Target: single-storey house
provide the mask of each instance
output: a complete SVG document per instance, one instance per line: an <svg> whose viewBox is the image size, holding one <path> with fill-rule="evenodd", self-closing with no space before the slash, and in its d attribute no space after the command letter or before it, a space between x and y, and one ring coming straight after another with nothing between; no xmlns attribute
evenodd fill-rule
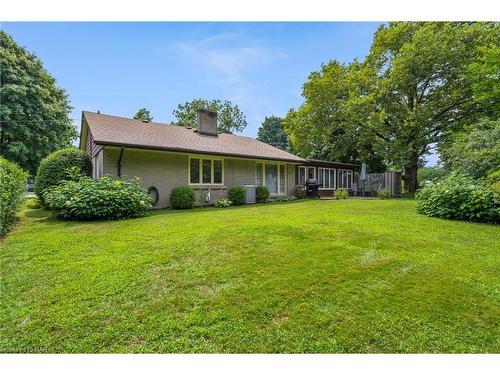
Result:
<svg viewBox="0 0 500 375"><path fill-rule="evenodd" d="M205 201L208 191L210 203L226 195L229 188L241 185L267 186L272 196L293 194L297 185L304 185L307 179L318 179L320 194L331 194L335 188L350 188L356 177L359 165L305 159L249 137L217 132L217 113L205 110L198 112L197 128L149 122L85 111L82 114L80 141L80 149L86 150L92 158L94 179L105 175L135 177L139 177L142 185L151 192L156 199L155 207L168 207L170 190L178 186L191 186L198 194L198 205Z"/></svg>

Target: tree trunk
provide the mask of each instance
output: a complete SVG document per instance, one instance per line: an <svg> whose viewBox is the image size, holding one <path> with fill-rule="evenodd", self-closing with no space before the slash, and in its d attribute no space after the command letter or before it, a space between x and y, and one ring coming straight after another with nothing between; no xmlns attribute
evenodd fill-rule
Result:
<svg viewBox="0 0 500 375"><path fill-rule="evenodd" d="M402 177L404 181L405 191L413 193L417 190L417 181L418 159L418 155L414 154L404 168L404 174Z"/></svg>

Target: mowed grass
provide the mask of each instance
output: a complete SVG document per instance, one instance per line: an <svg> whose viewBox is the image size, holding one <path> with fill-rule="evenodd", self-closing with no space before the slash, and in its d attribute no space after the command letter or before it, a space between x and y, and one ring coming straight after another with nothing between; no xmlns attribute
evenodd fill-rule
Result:
<svg viewBox="0 0 500 375"><path fill-rule="evenodd" d="M441 220L416 214L413 200L367 200L352 199L344 201L302 201L224 209L197 209L189 211L158 210L146 218L113 222L65 222L54 219L44 210L26 210L19 225L3 242L0 254L1 268L0 351L83 352L289 352L385 352L483 352L498 353L500 349L500 226Z"/></svg>

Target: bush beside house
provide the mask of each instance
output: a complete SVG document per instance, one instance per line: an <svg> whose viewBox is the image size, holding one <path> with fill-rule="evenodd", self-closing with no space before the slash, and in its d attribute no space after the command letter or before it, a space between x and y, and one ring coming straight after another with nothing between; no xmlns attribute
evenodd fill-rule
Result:
<svg viewBox="0 0 500 375"><path fill-rule="evenodd" d="M295 188L294 192L294 196L295 196L299 199L301 199L306 198L307 192L307 191L306 187L301 185L297 185Z"/></svg>
<svg viewBox="0 0 500 375"><path fill-rule="evenodd" d="M55 151L42 160L38 169L35 179L35 194L44 201L43 194L45 190L52 186L57 185L64 181L68 180L77 179L83 175L90 177L92 173L92 164L90 156L82 150L74 148L68 148Z"/></svg>
<svg viewBox="0 0 500 375"><path fill-rule="evenodd" d="M21 207L26 189L27 174L18 166L14 163L8 161L2 157L0 157L0 237L4 236L11 230L15 223L17 211Z"/></svg>
<svg viewBox="0 0 500 375"><path fill-rule="evenodd" d="M192 188L188 187L177 187L172 189L170 195L170 203L173 209L186 209L193 208L195 203L195 194Z"/></svg>
<svg viewBox="0 0 500 375"><path fill-rule="evenodd" d="M106 176L96 180L86 177L76 181L65 181L58 185L48 188L44 193L44 200L47 207L55 212L57 216L64 219L79 220L106 220L130 218L145 216L151 207L151 198L147 191L141 187L137 181L127 181L123 179L116 179Z"/></svg>
<svg viewBox="0 0 500 375"><path fill-rule="evenodd" d="M219 198L214 202L214 206L218 208L226 208L232 206L232 202L228 199L226 198Z"/></svg>
<svg viewBox="0 0 500 375"><path fill-rule="evenodd" d="M270 195L269 189L267 187L263 186L257 186L256 189L256 202L259 203L263 203L267 201Z"/></svg>
<svg viewBox="0 0 500 375"><path fill-rule="evenodd" d="M433 217L479 222L500 223L500 194L482 180L475 180L467 176L457 174L453 174L436 184L427 186L418 191L416 195L418 212Z"/></svg>
<svg viewBox="0 0 500 375"><path fill-rule="evenodd" d="M333 192L334 197L338 200L341 199L347 199L348 197L348 190L346 189L338 189Z"/></svg>
<svg viewBox="0 0 500 375"><path fill-rule="evenodd" d="M246 192L243 186L235 186L231 188L230 188L228 192L228 197L231 202L236 206L245 204L246 198Z"/></svg>

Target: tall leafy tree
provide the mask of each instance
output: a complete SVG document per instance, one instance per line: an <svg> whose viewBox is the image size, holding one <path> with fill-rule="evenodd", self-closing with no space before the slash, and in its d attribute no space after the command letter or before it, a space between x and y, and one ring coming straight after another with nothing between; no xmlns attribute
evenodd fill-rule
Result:
<svg viewBox="0 0 500 375"><path fill-rule="evenodd" d="M265 118L258 130L258 134L257 139L262 142L272 145L279 148L283 150L289 150L289 141L288 136L283 129L282 118L275 116L270 116Z"/></svg>
<svg viewBox="0 0 500 375"><path fill-rule="evenodd" d="M284 120L284 126L297 153L302 157L354 163L365 162L370 172L380 172L385 170L386 166L382 157L374 151L377 140L374 134L360 131L350 124L349 114L345 105L348 98L348 91L352 89L356 81L360 65L358 61L346 66L332 60L329 64L322 65L322 71L310 73L309 79L303 86L303 95L306 101L298 110L291 109Z"/></svg>
<svg viewBox="0 0 500 375"><path fill-rule="evenodd" d="M474 23L423 23L405 22L382 25L376 33L368 56L363 62L356 61L347 65L332 61L310 75L303 91L305 102L302 107L289 113L285 126L291 132L293 144L309 143L313 140L319 139L328 144L328 137L332 138L339 129L358 140L351 145L357 148L365 140L371 141L374 152L392 167L402 171L406 189L412 192L417 188L417 171L422 157L428 153L433 145L441 143L465 124L472 122L489 111L492 103L487 101L479 102L475 99L473 86L476 81L470 72L470 65L479 60L484 53L483 49L490 49L499 43L499 28L498 24Z"/></svg>
<svg viewBox="0 0 500 375"><path fill-rule="evenodd" d="M230 101L195 99L195 100L181 104L172 112L177 119L178 125L196 127L197 125L197 114L199 109L207 109L217 112L218 126L218 130L225 133L242 132L247 125L246 117L237 105L233 105Z"/></svg>
<svg viewBox="0 0 500 375"><path fill-rule="evenodd" d="M134 119L139 120L150 122L154 119L153 118L151 115L149 110L145 108L140 108L134 116Z"/></svg>
<svg viewBox="0 0 500 375"><path fill-rule="evenodd" d="M484 46L479 49L480 54L480 58L469 66L470 75L473 81L473 89L476 101L484 105L489 112L489 113L484 114L493 119L500 119L500 46L499 44L491 46Z"/></svg>
<svg viewBox="0 0 500 375"><path fill-rule="evenodd" d="M485 120L471 126L465 127L463 131L455 134L451 140L445 144L440 150L441 159L447 171L455 171L460 173L467 174L475 178L482 178L495 171L500 171L500 120L494 121L489 121Z"/></svg>
<svg viewBox="0 0 500 375"><path fill-rule="evenodd" d="M54 150L70 145L77 135L75 128L69 116L71 108L66 92L57 86L55 80L44 68L39 58L19 45L4 31L0 30L0 66L1 72L0 95L0 155L18 164L33 176L41 160Z"/></svg>

